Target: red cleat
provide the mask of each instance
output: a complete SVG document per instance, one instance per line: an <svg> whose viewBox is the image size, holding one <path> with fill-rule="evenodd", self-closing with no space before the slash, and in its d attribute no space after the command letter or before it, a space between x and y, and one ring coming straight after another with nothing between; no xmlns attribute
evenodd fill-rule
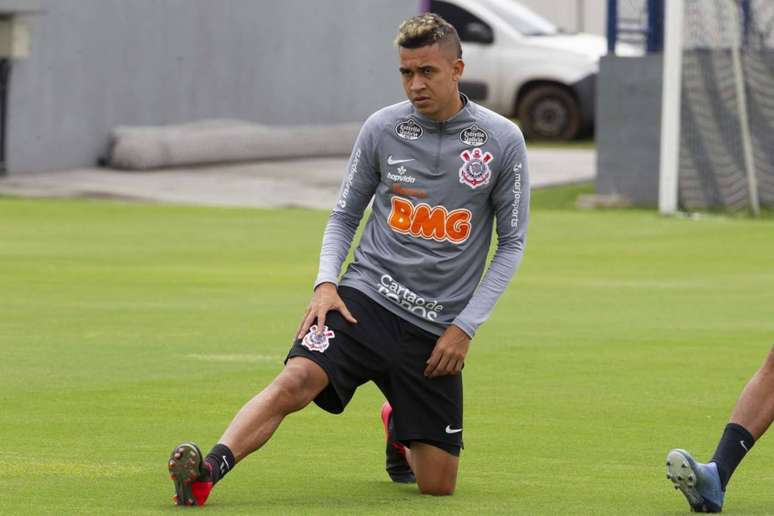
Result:
<svg viewBox="0 0 774 516"><path fill-rule="evenodd" d="M381 408L381 419L384 426L386 442L386 464L385 468L388 474L393 481L399 483L415 483L416 479L410 467L406 458L406 449L404 445L398 441L394 440L394 427L392 419L392 408L389 402L385 401Z"/></svg>
<svg viewBox="0 0 774 516"><path fill-rule="evenodd" d="M168 470L175 486L176 493L173 498L174 503L179 506L203 506L207 499L214 485L210 478L210 465L204 462L201 452L194 442L185 442L175 447L168 462Z"/></svg>

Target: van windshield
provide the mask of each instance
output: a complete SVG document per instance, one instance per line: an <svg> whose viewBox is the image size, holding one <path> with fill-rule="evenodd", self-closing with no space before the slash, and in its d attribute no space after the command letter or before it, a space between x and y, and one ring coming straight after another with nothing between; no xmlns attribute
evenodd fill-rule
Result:
<svg viewBox="0 0 774 516"><path fill-rule="evenodd" d="M526 36L533 36L554 35L560 32L558 28L549 21L520 4L514 1L508 0L484 0L483 3L491 10L502 18L507 24L520 33Z"/></svg>

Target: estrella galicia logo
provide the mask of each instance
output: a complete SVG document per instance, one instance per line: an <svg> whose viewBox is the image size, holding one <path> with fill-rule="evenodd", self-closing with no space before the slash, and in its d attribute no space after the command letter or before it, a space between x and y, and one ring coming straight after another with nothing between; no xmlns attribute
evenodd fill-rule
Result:
<svg viewBox="0 0 774 516"><path fill-rule="evenodd" d="M409 119L401 121L395 126L395 133L401 138L406 140L413 141L420 139L424 133L422 127L413 120L409 118Z"/></svg>
<svg viewBox="0 0 774 516"><path fill-rule="evenodd" d="M465 144L476 147L484 145L488 140L488 136L487 132L480 128L476 123L460 131L460 141Z"/></svg>

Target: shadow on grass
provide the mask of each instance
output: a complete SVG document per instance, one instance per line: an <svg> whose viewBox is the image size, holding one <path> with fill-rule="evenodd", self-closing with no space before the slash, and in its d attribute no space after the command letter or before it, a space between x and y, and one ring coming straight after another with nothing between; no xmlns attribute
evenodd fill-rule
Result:
<svg viewBox="0 0 774 516"><path fill-rule="evenodd" d="M415 484L394 484L387 480L365 479L347 479L345 487L340 488L335 485L335 480L320 478L313 482L322 484L317 486L298 485L297 489L291 488L279 491L268 491L262 492L260 488L253 490L253 496L249 497L244 494L248 491L242 486L239 493L231 493L231 496L213 497L207 505L208 512L238 513L305 514L370 514L379 513L392 514L396 513L396 504L400 505L400 513L426 512L428 508L426 504L432 501L440 509L447 505L441 499L420 495ZM445 500L454 500L453 496ZM324 489L321 485L328 485Z"/></svg>

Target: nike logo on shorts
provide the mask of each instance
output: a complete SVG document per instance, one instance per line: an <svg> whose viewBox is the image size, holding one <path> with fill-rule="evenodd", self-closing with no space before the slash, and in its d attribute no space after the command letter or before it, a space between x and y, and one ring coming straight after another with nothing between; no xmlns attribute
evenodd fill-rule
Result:
<svg viewBox="0 0 774 516"><path fill-rule="evenodd" d="M453 429L449 426L451 425L447 425L445 429L445 431L447 434L451 434L458 433L462 431L462 428Z"/></svg>

